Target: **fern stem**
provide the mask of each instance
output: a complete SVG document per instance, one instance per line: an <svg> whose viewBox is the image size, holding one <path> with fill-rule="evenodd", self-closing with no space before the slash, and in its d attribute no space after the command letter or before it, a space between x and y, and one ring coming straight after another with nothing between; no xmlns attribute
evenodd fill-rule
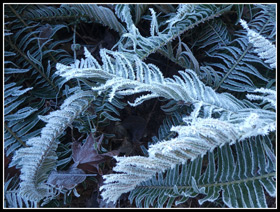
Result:
<svg viewBox="0 0 280 212"><path fill-rule="evenodd" d="M215 29L212 25L207 22L208 26L212 29L219 38L221 42L222 42L224 46L228 46L226 44L220 35Z"/></svg>
<svg viewBox="0 0 280 212"><path fill-rule="evenodd" d="M8 131L18 142L22 144L22 146L27 147L29 147L16 135L17 134L13 132L9 126L8 128L8 124L7 126L6 122L4 122L4 126L7 131L8 129Z"/></svg>
<svg viewBox="0 0 280 212"><path fill-rule="evenodd" d="M47 21L50 22L58 20L60 21L64 21L69 20L70 22L74 21L78 21L76 20L82 18L88 18L86 19L90 20L90 17L87 15L83 14L79 14L79 16L74 15L62 16L51 16L47 17L31 18L33 19L28 18L28 20L31 20L36 22L40 21L41 22Z"/></svg>
<svg viewBox="0 0 280 212"><path fill-rule="evenodd" d="M252 181L264 179L277 176L276 175L276 172L272 172L260 176L252 177L244 179L230 181L228 182L214 183L197 185L198 188L217 187L223 186L227 186L231 184L238 184L245 183L249 181ZM174 186L166 186L168 185L161 186L151 185L153 186L145 185L139 185L134 188L136 189L146 188L153 189L162 189L173 190L174 188ZM179 189L190 189L194 187L192 185L186 186L177 185L175 186Z"/></svg>
<svg viewBox="0 0 280 212"><path fill-rule="evenodd" d="M235 63L226 74L221 80L218 84L216 88L213 90L217 91L217 90L221 85L227 78L235 68L247 53L249 50L253 45L251 44L249 44L246 49L243 53L238 59Z"/></svg>

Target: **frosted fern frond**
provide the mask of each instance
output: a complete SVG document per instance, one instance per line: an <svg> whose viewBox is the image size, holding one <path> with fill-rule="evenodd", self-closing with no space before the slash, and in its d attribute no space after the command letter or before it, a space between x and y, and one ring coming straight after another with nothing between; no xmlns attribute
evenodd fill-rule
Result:
<svg viewBox="0 0 280 212"><path fill-rule="evenodd" d="M151 13L151 25L150 29L151 35L150 37L145 37L141 35L139 31L134 24L130 25L130 28L128 33L123 34L117 45L119 51L128 52L132 52L138 55L141 60L144 60L150 54L155 52L171 41L185 32L208 20L212 19L219 16L230 9L233 6L229 5L197 5L185 4L179 6L177 13L175 13L173 18L169 19L165 24L167 25L166 28L161 31L159 29L159 24L157 20L155 11L152 9L150 9Z"/></svg>
<svg viewBox="0 0 280 212"><path fill-rule="evenodd" d="M268 40L258 33L250 29L249 28L246 21L245 21L241 19L240 22L243 28L247 30L247 35L249 39L249 42L252 43L255 49L254 51L257 53L260 58L264 59L264 62L269 64L271 68L276 68L276 47Z"/></svg>
<svg viewBox="0 0 280 212"><path fill-rule="evenodd" d="M174 24L178 22L188 18L187 16L189 16L194 15L195 7L198 5L190 4L180 4L178 7L177 11L175 16L165 22L169 23L169 27L171 28Z"/></svg>
<svg viewBox="0 0 280 212"><path fill-rule="evenodd" d="M132 17L131 15L130 6L126 4L119 4L115 6L115 13L117 16L117 17L121 19L121 21L125 22L127 24L127 28L128 30L133 23Z"/></svg>
<svg viewBox="0 0 280 212"><path fill-rule="evenodd" d="M56 160L57 158L56 151L58 144L57 137L72 123L75 118L79 116L92 100L93 96L93 91L79 91L65 100L65 101L61 106L60 110L55 111L46 116L40 118L48 123L46 125L42 130L40 136L29 139L26 143L29 147L19 149L14 155L13 160L18 162L18 165L22 166L20 178L21 180L19 194L24 198L31 201L39 201L45 198L53 198L55 194L50 186L46 184L46 181L50 172L56 167Z"/></svg>
<svg viewBox="0 0 280 212"><path fill-rule="evenodd" d="M196 104L202 102L203 112L209 116L214 112L229 114L237 111L243 108L246 108L246 104L228 93L224 93L218 94L210 87L204 85L192 70L179 71L180 76L174 76L174 79L170 78L164 78L160 70L155 65L142 62L137 56L127 53L110 51L105 49L99 50L103 65L99 65L93 57L89 53L85 47L85 52L86 60L77 61L72 66L66 66L61 64L57 64L57 73L67 79L78 78L89 78L98 81L103 80L107 82L97 87L91 88L95 91L102 92L111 89L109 101L113 100L115 94L126 95L131 95L137 93L149 92L148 94L144 94L136 99L134 103L129 103L133 106L136 106L149 99L157 97L163 97L167 99L172 99L176 101L190 102Z"/></svg>
<svg viewBox="0 0 280 212"><path fill-rule="evenodd" d="M276 109L276 91L270 89L260 88L258 90L257 88L254 92L258 93L262 93L264 95L260 96L260 95L247 94L246 97L251 100L262 100L264 104L265 103L268 102L272 107L272 108Z"/></svg>
<svg viewBox="0 0 280 212"><path fill-rule="evenodd" d="M134 199L137 208L147 207L154 207L158 208L175 206L180 207L179 205L196 196L196 198L201 206L205 201L212 202L216 201L222 194L222 200L228 207L239 208L252 208L267 207L264 190L271 196L275 197L276 193L275 170L275 152L265 151L265 148L272 148L272 144L268 136L256 136L258 137L247 139L230 146L228 143L220 148L216 148L213 152L208 152L206 157L201 158L199 157L194 160L181 165L176 165L173 169L169 169L163 173L159 173L150 180L141 183L129 194L129 199L132 205ZM256 154L258 151L258 157Z"/></svg>
<svg viewBox="0 0 280 212"><path fill-rule="evenodd" d="M35 208L36 206L36 202L32 201L29 201L24 198L21 197L18 192L19 190L19 177L16 175L12 177L4 183L4 191L3 193L5 194L4 203L4 208L24 208L22 207L31 208Z"/></svg>
<svg viewBox="0 0 280 212"><path fill-rule="evenodd" d="M257 113L252 113L248 116L244 116L238 122L235 117L230 118L230 121L222 121L217 119L207 118L197 118L195 122L191 122L187 119L183 120L189 125L185 126L177 126L170 129L178 133L178 137L168 140L164 140L155 144L150 146L148 151L149 155L148 157L139 156L127 157L116 157L117 165L113 170L120 173L110 174L104 176L105 184L99 189L103 192L101 194L104 200L116 202L122 193L128 192L132 190L140 183L149 180L158 173L162 172L170 168L174 168L178 164L184 164L188 159L193 160L204 155L209 151L213 151L214 148L225 145L226 143L233 144L239 141L252 136L256 136L262 133L263 129L272 122L275 126L275 113L274 115L274 119L262 119ZM270 129L272 132L276 128ZM263 124L257 124L261 122Z"/></svg>

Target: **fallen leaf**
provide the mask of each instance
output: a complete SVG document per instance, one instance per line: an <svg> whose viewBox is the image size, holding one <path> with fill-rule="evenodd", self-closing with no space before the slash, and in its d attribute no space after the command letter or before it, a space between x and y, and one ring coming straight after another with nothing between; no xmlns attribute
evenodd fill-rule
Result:
<svg viewBox="0 0 280 212"><path fill-rule="evenodd" d="M85 143L83 145L79 142L75 141L72 145L72 157L74 161L73 167L82 168L80 169L86 170L90 172L102 174L101 170L99 170L99 164L109 159L114 156L119 154L119 150L115 150L105 153L98 153L99 150L100 152L100 147L104 136L102 134L101 136L96 138L90 133L86 139Z"/></svg>
<svg viewBox="0 0 280 212"><path fill-rule="evenodd" d="M72 167L65 171L57 171L55 170L51 172L48 178L47 183L48 184L56 187L70 189L68 190L72 189L78 184L84 181L85 180L87 175L85 173L82 169Z"/></svg>

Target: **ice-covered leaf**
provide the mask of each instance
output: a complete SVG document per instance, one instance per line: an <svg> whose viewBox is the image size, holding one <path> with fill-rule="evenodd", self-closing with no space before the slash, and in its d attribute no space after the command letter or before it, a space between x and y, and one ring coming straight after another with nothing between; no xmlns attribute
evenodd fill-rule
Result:
<svg viewBox="0 0 280 212"><path fill-rule="evenodd" d="M71 167L71 168L65 171L52 171L48 178L47 183L53 186L61 188L72 189L77 185L82 182L86 179L86 175L84 171L82 169L76 168Z"/></svg>

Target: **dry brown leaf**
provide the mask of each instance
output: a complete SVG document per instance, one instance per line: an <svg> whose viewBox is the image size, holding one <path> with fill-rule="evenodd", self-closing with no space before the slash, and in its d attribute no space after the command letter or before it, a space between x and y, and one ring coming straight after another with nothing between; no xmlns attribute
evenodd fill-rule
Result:
<svg viewBox="0 0 280 212"><path fill-rule="evenodd" d="M74 142L72 145L72 157L75 163L72 165L75 167L83 169L93 173L97 173L101 174L102 173L99 169L99 164L106 161L107 160L114 156L119 154L119 150L115 150L108 152L99 154L98 151L100 151L101 142L102 142L104 136L102 134L101 136L96 138L90 133L87 138L85 143L83 145L79 142Z"/></svg>

